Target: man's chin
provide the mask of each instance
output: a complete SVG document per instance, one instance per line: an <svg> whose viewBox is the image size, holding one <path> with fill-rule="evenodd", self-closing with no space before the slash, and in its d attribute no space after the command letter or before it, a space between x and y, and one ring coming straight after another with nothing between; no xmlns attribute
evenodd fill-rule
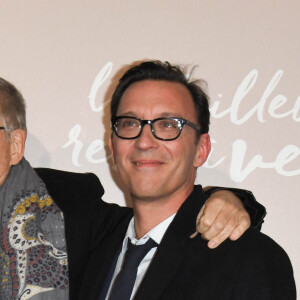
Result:
<svg viewBox="0 0 300 300"><path fill-rule="evenodd" d="M150 201L154 201L160 197L160 193L158 193L157 189L152 187L146 187L142 188L140 187L137 189L132 189L131 193L132 197L132 199L149 202Z"/></svg>

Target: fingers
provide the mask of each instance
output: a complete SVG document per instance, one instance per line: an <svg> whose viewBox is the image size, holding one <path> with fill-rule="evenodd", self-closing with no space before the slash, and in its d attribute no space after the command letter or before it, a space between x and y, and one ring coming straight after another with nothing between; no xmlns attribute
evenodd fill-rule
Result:
<svg viewBox="0 0 300 300"><path fill-rule="evenodd" d="M201 219L203 217L205 208L206 208L206 204L204 204L201 209L197 217L196 222L196 226L198 226L198 223L200 227L200 223L203 222Z"/></svg>
<svg viewBox="0 0 300 300"><path fill-rule="evenodd" d="M231 233L235 230L237 222L237 217L234 213L229 219L227 223L223 225L224 224L218 226L216 231L214 224L212 224L212 230L205 233L204 234L204 238L205 236L209 240L208 245L208 247L212 249L217 247L229 237ZM217 222L221 223L222 222L216 221Z"/></svg>
<svg viewBox="0 0 300 300"><path fill-rule="evenodd" d="M250 218L239 199L231 193L222 191L222 194L219 193L208 199L205 206L201 210L197 218L197 231L201 233L202 237L208 240L208 248L215 248L218 246L229 237L232 241L237 239L250 227Z"/></svg>
<svg viewBox="0 0 300 300"><path fill-rule="evenodd" d="M218 220L217 217L221 211L223 207L223 205L222 200L216 198L212 198L212 199L207 200L206 204L202 208L197 218L197 224L196 222L197 230L200 234L201 233L204 238L209 240L218 233L222 230L229 217L229 215L228 214L227 219L225 215L227 212L223 211L223 218L219 216ZM224 221L224 218L227 220Z"/></svg>
<svg viewBox="0 0 300 300"><path fill-rule="evenodd" d="M208 247L212 249L217 247L228 238L232 240L236 240L241 237L244 232L249 228L250 224L250 219L248 215L243 212L238 212L234 211L228 220L228 222L222 227L220 224L223 222L217 221L218 217L211 227L208 231L202 234L208 241ZM214 224L218 224L219 222L219 226L215 227Z"/></svg>
<svg viewBox="0 0 300 300"><path fill-rule="evenodd" d="M251 223L251 222L250 218L248 214L245 214L241 217L240 218L239 223L234 229L229 236L230 239L234 241L240 238L246 230L250 227Z"/></svg>
<svg viewBox="0 0 300 300"><path fill-rule="evenodd" d="M219 213L219 214L209 228L204 232L202 234L203 237L208 240L212 240L213 239L219 235L223 235L222 236L227 234L227 238L230 235L235 228L237 224L236 216L234 215L230 217L225 216L221 213Z"/></svg>
<svg viewBox="0 0 300 300"><path fill-rule="evenodd" d="M204 213L204 211L206 207L206 205L204 204L201 209L196 219L196 230L197 228L196 232L189 236L191 237L189 238L193 238L197 236L198 232L200 232L198 228L198 223L199 225L201 221L200 221Z"/></svg>

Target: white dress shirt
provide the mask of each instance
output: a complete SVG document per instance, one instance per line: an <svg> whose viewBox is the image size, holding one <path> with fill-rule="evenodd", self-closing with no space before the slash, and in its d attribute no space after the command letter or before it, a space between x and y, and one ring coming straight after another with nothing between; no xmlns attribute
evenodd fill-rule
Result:
<svg viewBox="0 0 300 300"><path fill-rule="evenodd" d="M127 245L130 239L132 244L136 245L140 245L144 244L151 238L159 245L166 231L170 224L173 220L176 214L176 213L169 217L153 228L140 239L136 239L136 235L134 223L134 218L132 218L129 224L125 237L123 241L122 250L119 255L115 270L111 281L109 289L107 294L106 299L107 300L109 295L115 279L119 272L120 272L126 250L128 249ZM134 284L133 290L130 299L132 299L136 292L138 287L142 280L148 268L157 249L157 247L154 247L148 252L141 262L138 268L136 280Z"/></svg>

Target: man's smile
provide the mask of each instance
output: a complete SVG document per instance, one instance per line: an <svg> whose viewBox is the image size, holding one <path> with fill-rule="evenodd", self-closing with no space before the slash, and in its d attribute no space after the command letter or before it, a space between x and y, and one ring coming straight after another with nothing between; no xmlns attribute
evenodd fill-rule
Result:
<svg viewBox="0 0 300 300"><path fill-rule="evenodd" d="M140 160L135 160L134 159L133 164L136 166L140 168L147 167L157 167L162 165L165 164L163 161L150 159L138 159Z"/></svg>

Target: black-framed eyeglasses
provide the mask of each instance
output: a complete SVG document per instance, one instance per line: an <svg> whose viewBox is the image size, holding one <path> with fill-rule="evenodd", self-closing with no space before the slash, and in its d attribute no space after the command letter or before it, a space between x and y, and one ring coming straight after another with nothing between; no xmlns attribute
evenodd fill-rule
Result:
<svg viewBox="0 0 300 300"><path fill-rule="evenodd" d="M151 120L143 120L135 117L127 116L118 116L112 118L111 122L111 126L117 137L124 139L134 139L140 136L145 125L149 124L151 126L151 130L154 137L160 140L167 141L175 140L181 133L184 125L187 125L201 133L200 126L189 121L185 119L174 117L164 117L158 118Z"/></svg>

